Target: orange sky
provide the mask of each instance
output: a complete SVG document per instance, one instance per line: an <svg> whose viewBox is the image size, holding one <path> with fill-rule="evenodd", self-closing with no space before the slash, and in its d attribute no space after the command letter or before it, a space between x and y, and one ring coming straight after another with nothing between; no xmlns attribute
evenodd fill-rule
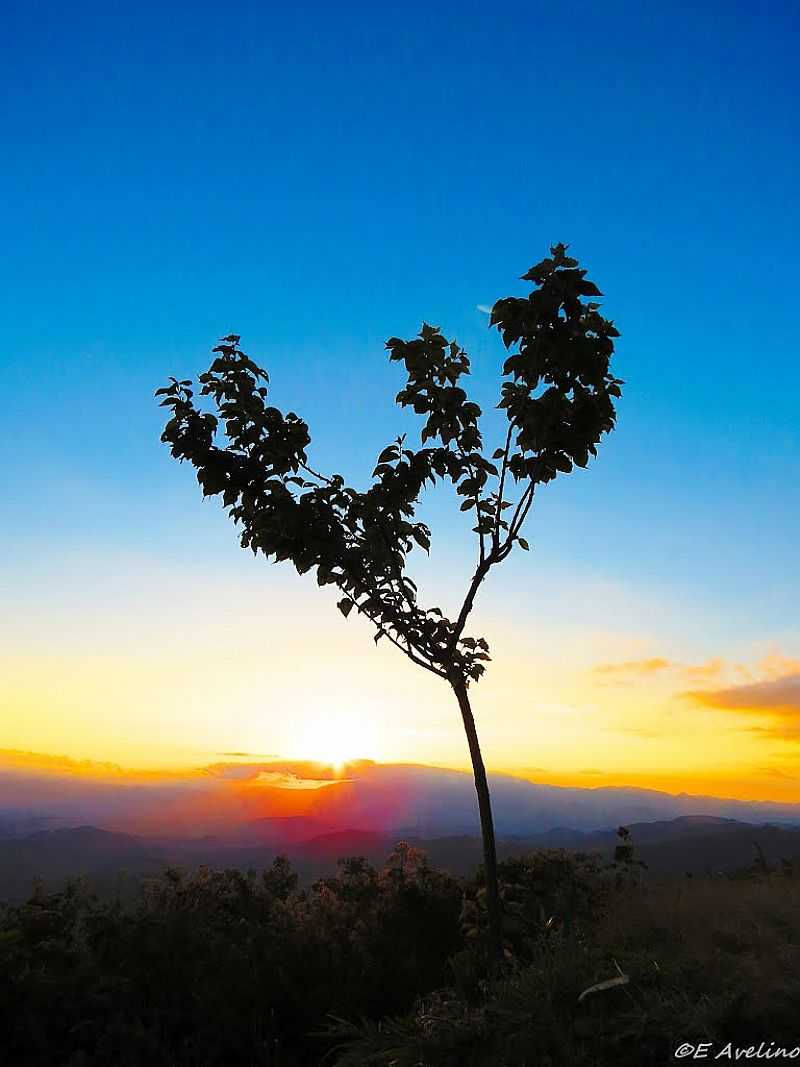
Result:
<svg viewBox="0 0 800 1067"><path fill-rule="evenodd" d="M70 580L51 587L46 619L22 604L6 632L0 662L3 678L0 747L155 769L202 767L232 752L255 758L405 761L464 768L468 758L455 702L444 684L407 663L392 647L375 647L365 625L339 617L326 593L277 569L241 567L198 589L169 574L140 569L129 562L86 590L78 567ZM676 639L667 598L662 616L645 631L642 606L627 592L597 585L586 590L561 586L557 612L547 626L523 609L510 611L502 588L479 606L473 632L488 636L494 657L484 680L472 690L487 765L538 781L580 785L625 784L734 797L800 801L800 740L796 728L800 659L775 644L717 649ZM592 611L593 598L606 604L604 626Z"/></svg>

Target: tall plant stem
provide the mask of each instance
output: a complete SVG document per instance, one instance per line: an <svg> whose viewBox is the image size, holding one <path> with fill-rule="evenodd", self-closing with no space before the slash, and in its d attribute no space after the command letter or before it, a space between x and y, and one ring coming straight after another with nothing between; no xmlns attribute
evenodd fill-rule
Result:
<svg viewBox="0 0 800 1067"><path fill-rule="evenodd" d="M495 835L488 782L466 684L463 679L451 679L451 683L458 702L469 747L478 802L482 839L490 952L493 962L498 963L503 955L502 938L502 919L498 883Z"/></svg>

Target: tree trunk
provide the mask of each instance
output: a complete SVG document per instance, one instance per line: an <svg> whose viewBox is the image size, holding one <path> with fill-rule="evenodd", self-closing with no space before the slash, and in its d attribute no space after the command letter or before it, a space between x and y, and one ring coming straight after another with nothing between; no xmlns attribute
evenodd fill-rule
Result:
<svg viewBox="0 0 800 1067"><path fill-rule="evenodd" d="M502 920L498 885L496 847L489 789L475 724L468 696L467 686L463 680L450 681L458 701L469 746L478 801L482 838L489 934L489 946L491 955L496 962L503 956L502 937Z"/></svg>

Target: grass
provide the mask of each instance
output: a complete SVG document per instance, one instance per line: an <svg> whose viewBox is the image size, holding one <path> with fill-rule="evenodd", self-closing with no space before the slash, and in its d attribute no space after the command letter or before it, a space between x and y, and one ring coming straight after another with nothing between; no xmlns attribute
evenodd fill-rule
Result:
<svg viewBox="0 0 800 1067"><path fill-rule="evenodd" d="M100 901L76 887L62 894L38 894L24 905L0 909L0 1029L8 1062L40 1067L138 1067L316 1067L324 1056L327 1067L649 1067L674 1063L674 1050L684 1042L747 1047L800 1044L800 882L790 870L726 877L654 879L632 861L614 865L561 852L541 852L501 864L508 956L500 972L488 970L484 948L485 910L479 881L463 882L429 868L422 855L403 845L379 871L360 858L342 862L338 874L304 889L283 859L261 874L201 869L191 875L172 870L145 885L138 903L121 905Z"/></svg>
<svg viewBox="0 0 800 1067"><path fill-rule="evenodd" d="M610 894L602 911L568 932L550 933L529 946L530 958L512 965L510 974L485 984L478 998L447 991L421 1001L414 1012L388 1023L339 1028L345 1049L337 1063L342 1067L371 1064L386 1067L550 1067L606 1067L651 1067L674 1062L674 1050L684 1042L749 1047L771 1042L791 1047L800 1043L800 881L774 876L756 879L701 879L626 886ZM583 990L623 973L629 982L590 994L578 1003Z"/></svg>

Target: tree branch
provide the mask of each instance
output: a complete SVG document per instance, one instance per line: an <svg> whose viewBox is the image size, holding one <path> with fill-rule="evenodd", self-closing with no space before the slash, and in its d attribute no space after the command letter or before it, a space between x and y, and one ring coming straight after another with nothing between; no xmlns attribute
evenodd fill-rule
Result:
<svg viewBox="0 0 800 1067"><path fill-rule="evenodd" d="M412 651L411 642L406 638L406 645L402 644L391 632L369 614L352 594L349 594L359 613L368 618L377 629L379 634L384 635L413 662L441 678L447 678L446 672L434 667L432 662L427 662L422 657L426 655L422 650L416 648Z"/></svg>
<svg viewBox="0 0 800 1067"><path fill-rule="evenodd" d="M493 537L493 543L496 551L499 547L500 537L500 525L502 518L502 511L504 484L508 466L509 455L513 425L509 424L504 450L498 493L497 509L495 521L495 529Z"/></svg>
<svg viewBox="0 0 800 1067"><path fill-rule="evenodd" d="M498 560L493 551L480 563L471 582L455 624L453 630L447 650L448 661L451 661L459 640L466 624L467 619L472 609L477 592L482 582L488 573L492 565Z"/></svg>
<svg viewBox="0 0 800 1067"><path fill-rule="evenodd" d="M471 477L475 478L475 469L469 462L463 447L456 438L457 446L466 467ZM484 534L479 531L479 562L483 563L486 557ZM476 516L476 523L480 527L481 517L481 513L478 505L481 498L479 489L474 497Z"/></svg>
<svg viewBox="0 0 800 1067"><path fill-rule="evenodd" d="M312 476L329 485L333 484L333 480L317 472L305 463L300 462L300 467Z"/></svg>
<svg viewBox="0 0 800 1067"><path fill-rule="evenodd" d="M531 507L535 489L535 483L531 480L519 500L515 509L514 515L509 525L508 535L500 550L499 560L503 560L507 557Z"/></svg>

